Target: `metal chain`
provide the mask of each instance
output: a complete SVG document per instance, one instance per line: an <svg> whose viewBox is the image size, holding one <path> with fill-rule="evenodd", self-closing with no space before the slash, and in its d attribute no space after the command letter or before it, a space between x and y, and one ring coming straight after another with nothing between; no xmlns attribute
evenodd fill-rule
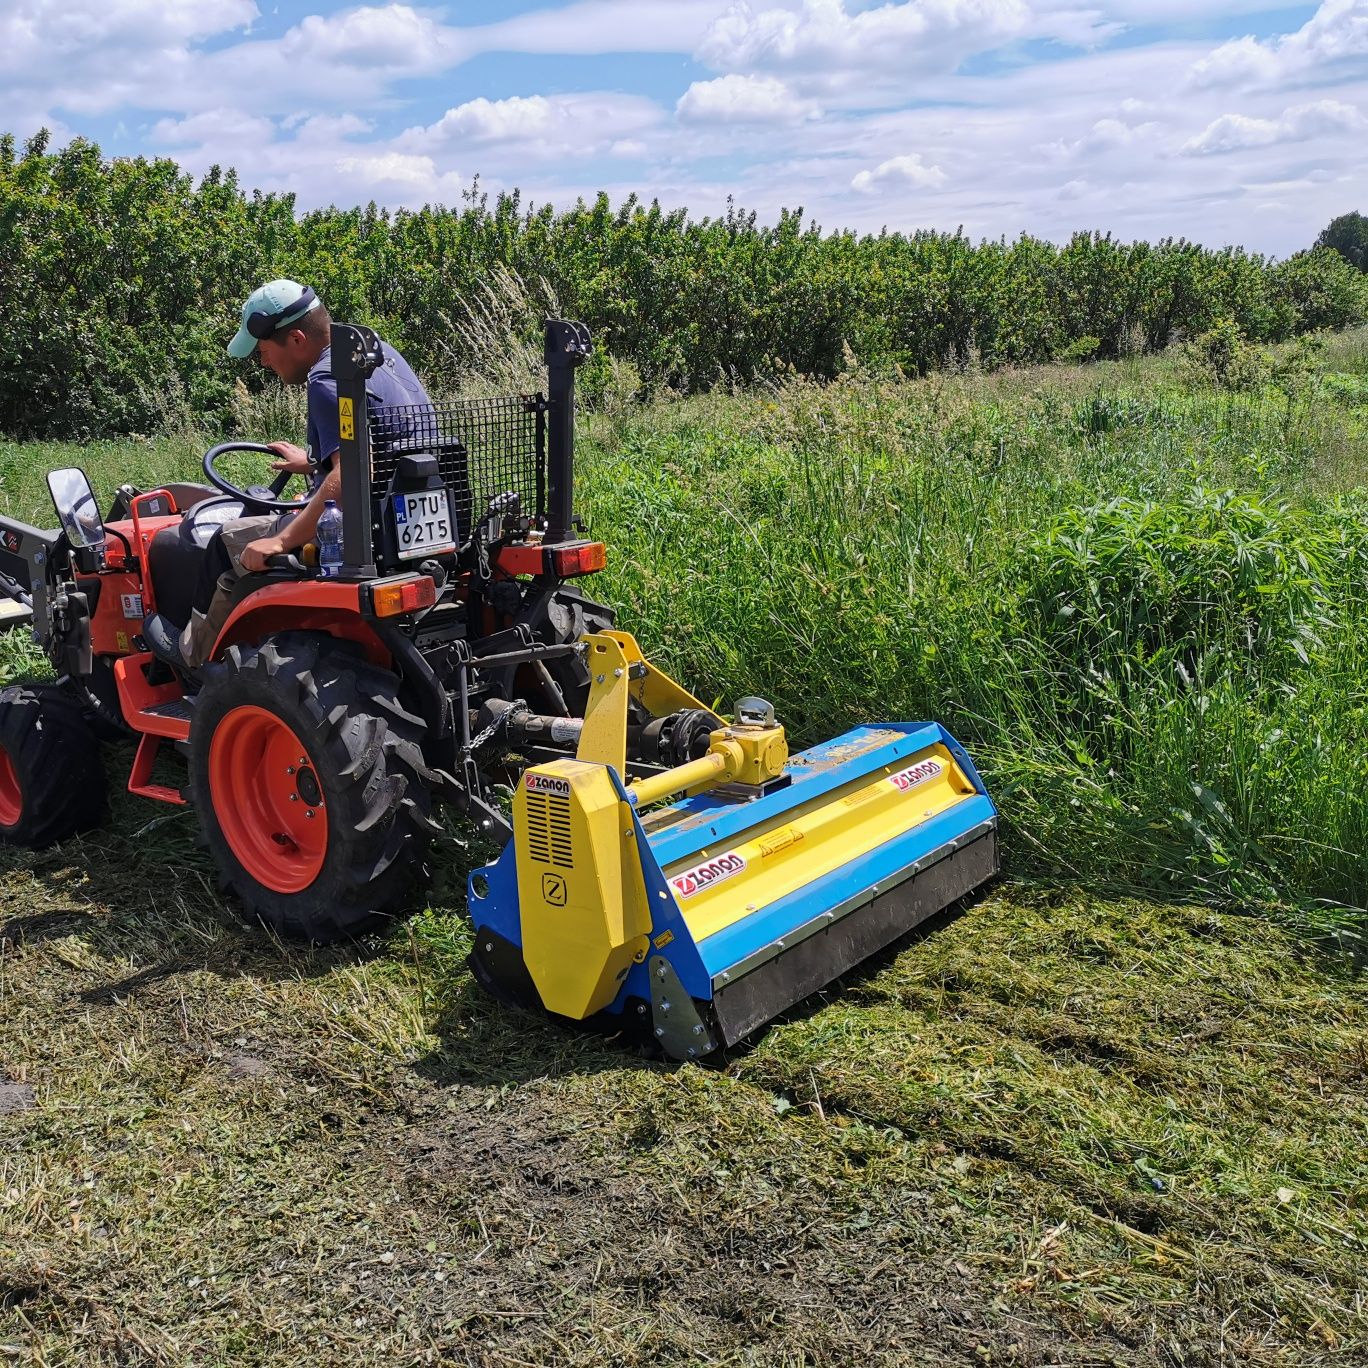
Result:
<svg viewBox="0 0 1368 1368"><path fill-rule="evenodd" d="M511 710L498 714L491 724L475 737L471 741L466 754L474 754L490 741L501 728L505 726L511 714Z"/></svg>

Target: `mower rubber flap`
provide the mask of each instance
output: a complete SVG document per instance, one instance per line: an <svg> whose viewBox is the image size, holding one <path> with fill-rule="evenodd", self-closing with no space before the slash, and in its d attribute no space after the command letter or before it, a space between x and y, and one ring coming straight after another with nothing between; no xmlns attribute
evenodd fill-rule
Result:
<svg viewBox="0 0 1368 1368"><path fill-rule="evenodd" d="M940 725L927 723L865 725L789 759L782 780L758 793L718 787L641 813L614 768L566 760L529 770L515 799L515 837L500 860L471 877L471 906L477 929L474 970L490 987L571 1018L647 1022L667 1054L694 1059L741 1039L991 878L998 870L997 813L968 755Z"/></svg>

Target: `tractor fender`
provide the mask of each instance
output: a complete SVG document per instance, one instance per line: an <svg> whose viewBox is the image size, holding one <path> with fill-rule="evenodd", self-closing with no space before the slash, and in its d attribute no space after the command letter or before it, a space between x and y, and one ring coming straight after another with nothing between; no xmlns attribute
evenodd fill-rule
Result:
<svg viewBox="0 0 1368 1368"><path fill-rule="evenodd" d="M385 668L392 667L392 654L376 630L376 625L362 613L360 584L353 582L306 580L277 583L256 590L235 604L217 639L210 658L217 659L233 644L257 644L266 638L292 631L315 631L360 644L370 662Z"/></svg>
<svg viewBox="0 0 1368 1368"><path fill-rule="evenodd" d="M262 640L292 631L316 631L361 645L369 662L398 674L412 693L413 703L427 725L430 739L450 743L454 728L445 689L409 635L394 622L365 615L362 608L362 585L355 582L291 580L259 588L237 602L221 631L210 658L219 659L232 644L258 645ZM452 757L439 752L437 763Z"/></svg>

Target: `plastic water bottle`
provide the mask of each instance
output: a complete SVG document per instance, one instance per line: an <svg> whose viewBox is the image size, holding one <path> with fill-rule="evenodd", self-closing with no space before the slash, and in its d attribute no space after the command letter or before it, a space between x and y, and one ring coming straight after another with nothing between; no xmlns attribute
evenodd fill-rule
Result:
<svg viewBox="0 0 1368 1368"><path fill-rule="evenodd" d="M320 572L323 577L335 578L339 576L343 560L343 516L335 500L327 500L317 523L316 536Z"/></svg>

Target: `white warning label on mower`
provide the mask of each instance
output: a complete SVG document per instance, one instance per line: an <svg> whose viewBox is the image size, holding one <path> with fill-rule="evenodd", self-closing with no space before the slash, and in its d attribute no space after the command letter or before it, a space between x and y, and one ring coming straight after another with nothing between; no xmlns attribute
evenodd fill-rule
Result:
<svg viewBox="0 0 1368 1368"><path fill-rule="evenodd" d="M898 790L905 792L937 777L943 772L944 766L940 760L927 758L900 772L890 776L889 781Z"/></svg>
<svg viewBox="0 0 1368 1368"><path fill-rule="evenodd" d="M679 874L671 876L668 882L678 898L690 898L720 882L743 872L747 866L746 859L736 852L728 852L707 861Z"/></svg>
<svg viewBox="0 0 1368 1368"><path fill-rule="evenodd" d="M534 773L528 773L525 778L525 787L528 792L538 794L548 794L565 797L570 797L571 787L567 780Z"/></svg>
<svg viewBox="0 0 1368 1368"><path fill-rule="evenodd" d="M141 594L123 594L121 598L122 612L125 619L134 619L141 620L144 616L143 602Z"/></svg>

